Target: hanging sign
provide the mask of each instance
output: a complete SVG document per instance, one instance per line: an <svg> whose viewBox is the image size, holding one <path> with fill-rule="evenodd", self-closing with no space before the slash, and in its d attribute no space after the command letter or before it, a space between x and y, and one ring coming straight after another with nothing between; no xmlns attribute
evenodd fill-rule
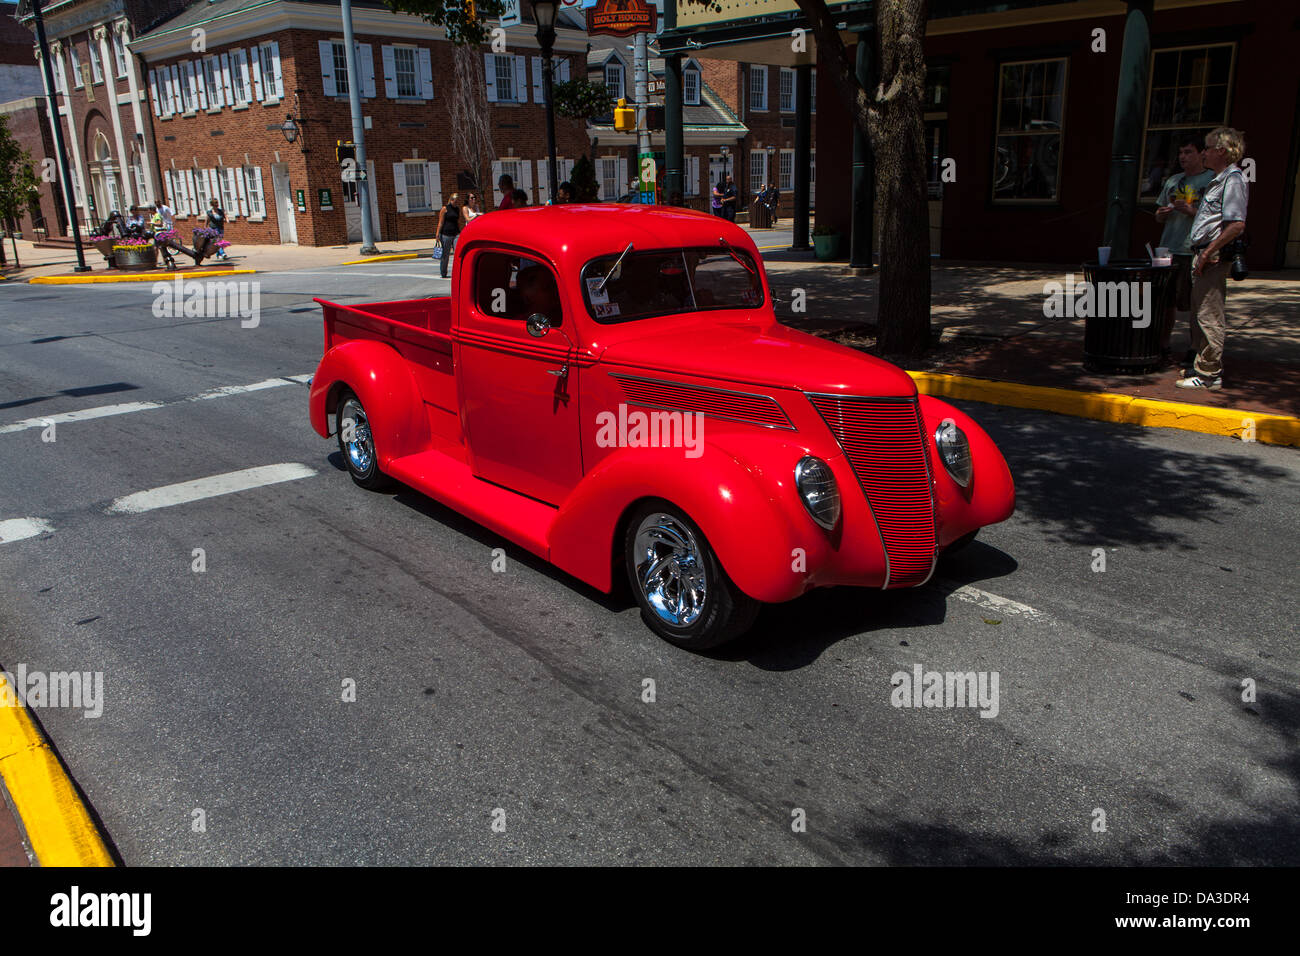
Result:
<svg viewBox="0 0 1300 956"><path fill-rule="evenodd" d="M640 33L657 33L657 11L655 6L646 0L597 0L596 4L585 11L588 35L604 35L618 37L625 37Z"/></svg>

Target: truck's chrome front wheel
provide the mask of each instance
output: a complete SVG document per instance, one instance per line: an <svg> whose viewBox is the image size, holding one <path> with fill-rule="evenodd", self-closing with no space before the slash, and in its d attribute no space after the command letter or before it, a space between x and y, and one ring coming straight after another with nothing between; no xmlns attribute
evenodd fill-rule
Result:
<svg viewBox="0 0 1300 956"><path fill-rule="evenodd" d="M708 595L708 583L696 540L690 530L666 513L648 515L640 524L636 532L635 547L637 556L636 578L647 603L661 621L677 627L687 627L694 623L703 611Z"/></svg>
<svg viewBox="0 0 1300 956"><path fill-rule="evenodd" d="M644 620L653 631L676 645L693 650L709 649L743 633L751 624L760 604L741 592L727 576L702 531L689 517L667 501L646 501L629 519L624 544L628 576Z"/></svg>
<svg viewBox="0 0 1300 956"><path fill-rule="evenodd" d="M336 422L339 448L348 471L355 483L365 488L375 490L387 485L387 478L379 469L371 423L359 399L352 392L346 392L340 397Z"/></svg>

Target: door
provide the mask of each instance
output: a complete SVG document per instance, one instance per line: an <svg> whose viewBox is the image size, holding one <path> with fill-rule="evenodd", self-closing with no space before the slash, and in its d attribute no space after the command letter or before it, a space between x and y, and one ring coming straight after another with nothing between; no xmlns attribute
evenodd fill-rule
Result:
<svg viewBox="0 0 1300 956"><path fill-rule="evenodd" d="M470 269L471 280L461 286L461 302L468 302L458 326L455 363L460 375L461 414L467 434L471 466L476 476L544 502L559 505L581 478L578 370L576 362L562 375L566 359L575 357L565 336L577 342L574 319L562 305L555 274L548 265L515 252L477 248L458 269ZM526 333L525 318L538 311L547 315L554 327L545 337L535 338Z"/></svg>
<svg viewBox="0 0 1300 956"><path fill-rule="evenodd" d="M347 237L347 242L360 242L363 238L363 230L359 197L360 189L353 171L351 181L345 176L342 181L342 191ZM382 240L380 224L376 182L374 176L374 168L373 161L367 160L367 182L371 214L370 218L375 241Z"/></svg>
<svg viewBox="0 0 1300 956"><path fill-rule="evenodd" d="M295 198L292 191L287 164L280 163L271 165L274 192L280 235L280 243L285 244L297 244L296 213Z"/></svg>

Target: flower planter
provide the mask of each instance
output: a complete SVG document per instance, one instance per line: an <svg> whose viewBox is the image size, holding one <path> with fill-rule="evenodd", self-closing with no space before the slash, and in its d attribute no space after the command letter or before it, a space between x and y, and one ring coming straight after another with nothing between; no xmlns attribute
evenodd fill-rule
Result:
<svg viewBox="0 0 1300 956"><path fill-rule="evenodd" d="M816 258L821 261L827 261L835 258L839 253L840 234L830 234L828 235L816 235L812 236Z"/></svg>
<svg viewBox="0 0 1300 956"><path fill-rule="evenodd" d="M140 246L126 247L117 247L112 251L118 269L126 271L145 271L157 268L157 251L153 244Z"/></svg>
<svg viewBox="0 0 1300 956"><path fill-rule="evenodd" d="M113 247L115 239L107 238L93 242L95 248L108 262L108 267L112 269L115 258Z"/></svg>

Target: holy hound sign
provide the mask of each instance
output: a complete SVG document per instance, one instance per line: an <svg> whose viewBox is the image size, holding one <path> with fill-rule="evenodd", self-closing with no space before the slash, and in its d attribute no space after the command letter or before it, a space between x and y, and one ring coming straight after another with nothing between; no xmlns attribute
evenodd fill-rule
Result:
<svg viewBox="0 0 1300 956"><path fill-rule="evenodd" d="M640 33L657 33L657 11L655 6L646 0L597 0L595 5L586 10L587 31L589 35L602 35L625 37Z"/></svg>

